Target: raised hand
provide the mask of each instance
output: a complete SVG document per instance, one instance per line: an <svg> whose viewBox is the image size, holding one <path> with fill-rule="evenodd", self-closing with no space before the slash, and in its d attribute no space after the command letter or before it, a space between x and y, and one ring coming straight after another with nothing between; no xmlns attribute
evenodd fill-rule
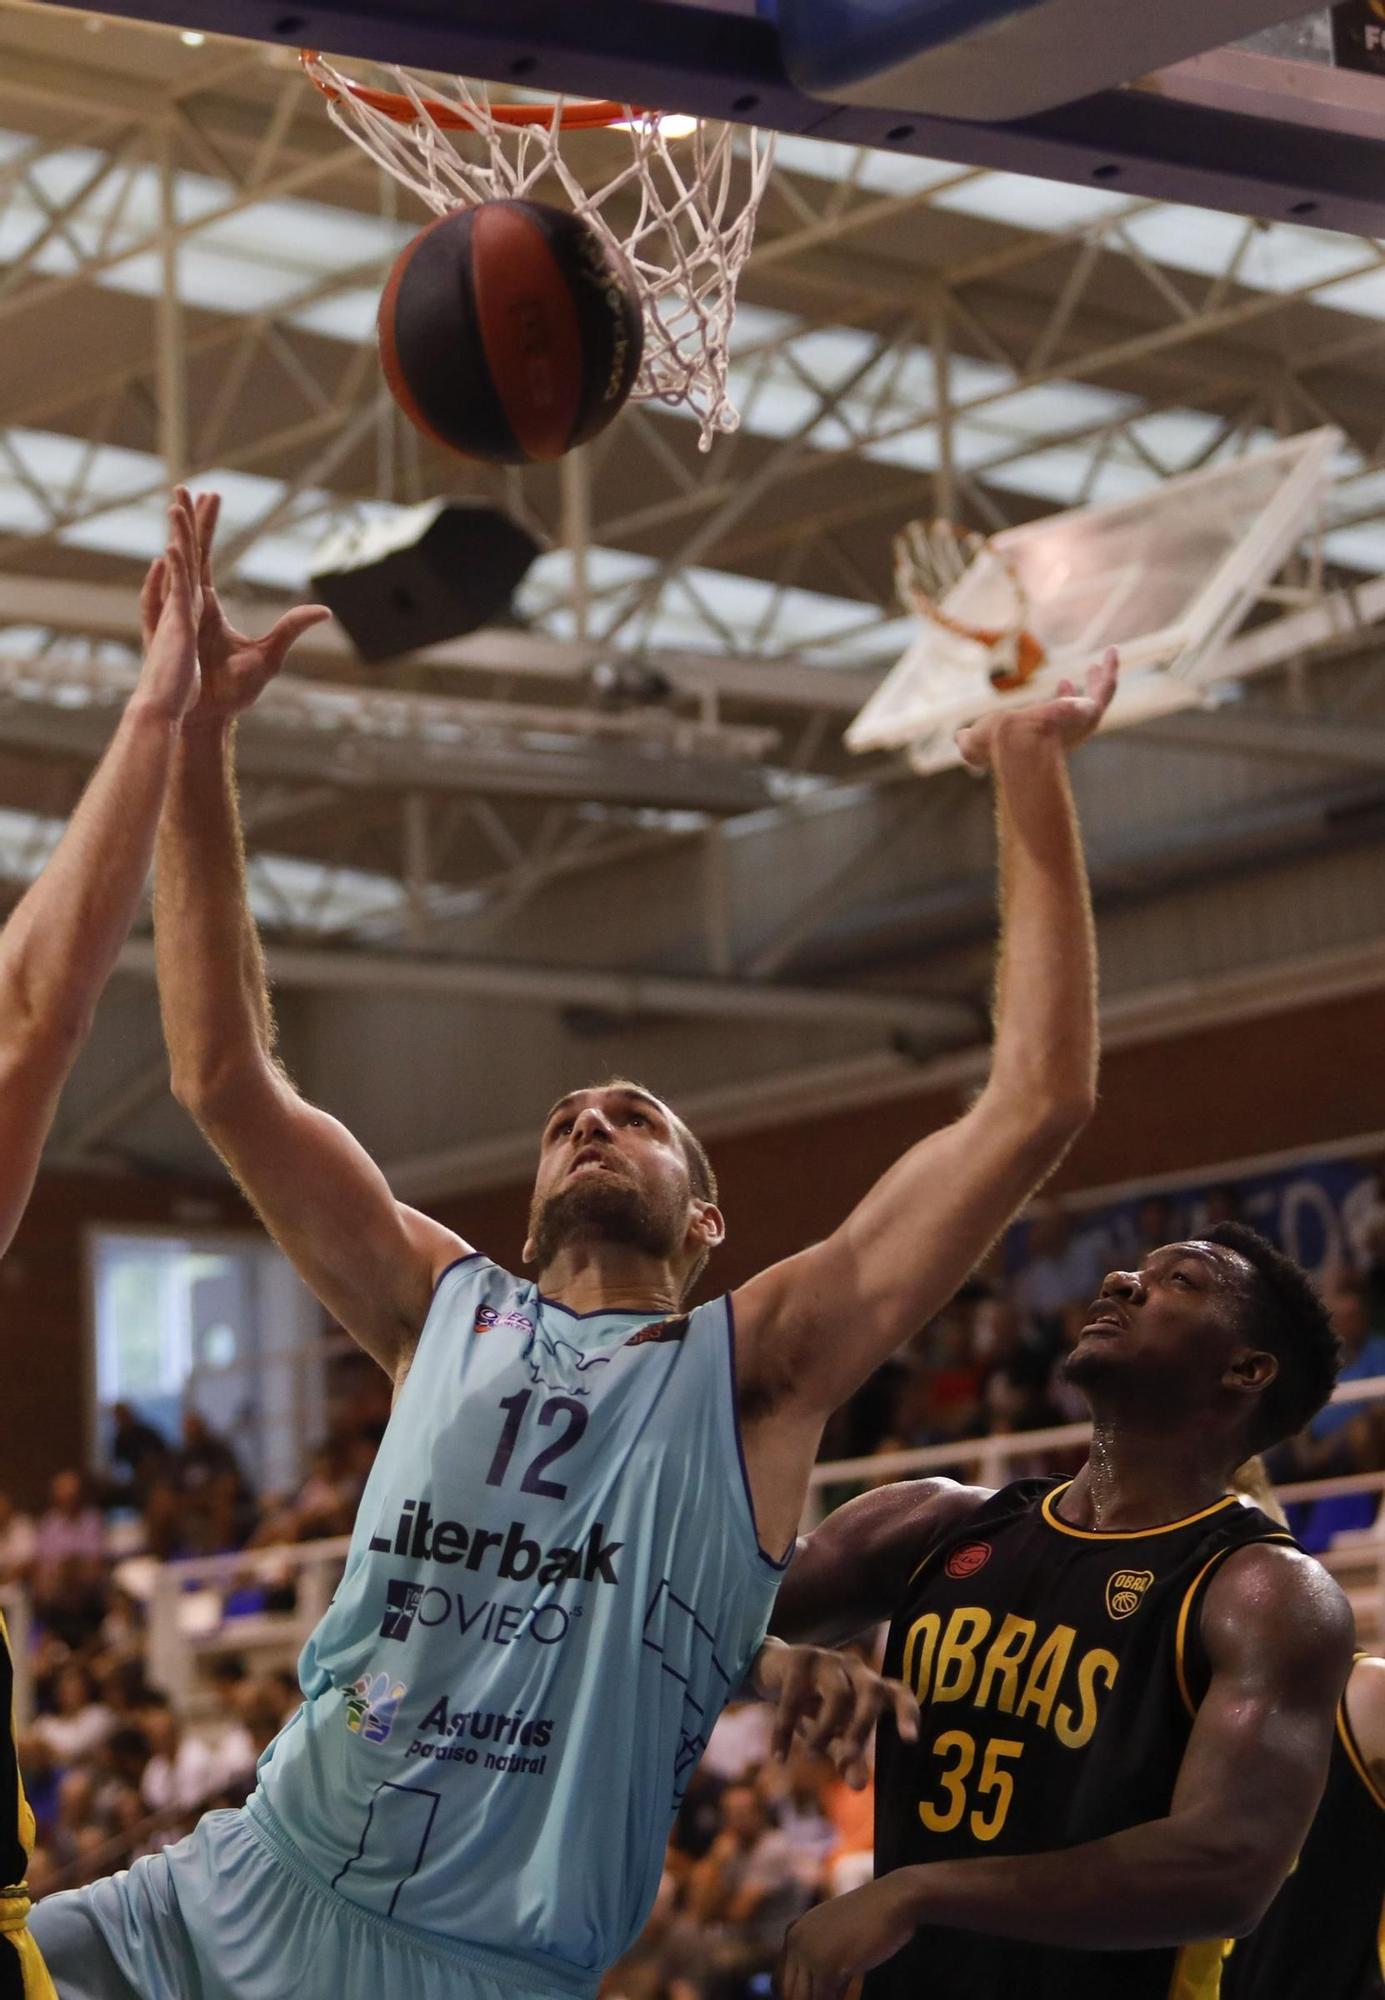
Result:
<svg viewBox="0 0 1385 2000"><path fill-rule="evenodd" d="M771 1749L780 1759L787 1756L796 1737L811 1750L828 1758L850 1787L862 1790L869 1779L866 1746L881 1714L892 1713L901 1736L910 1742L917 1739L920 1712L912 1692L902 1683L879 1676L855 1654L806 1645L790 1646L769 1640L755 1661L754 1680L758 1692L778 1705Z"/></svg>
<svg viewBox="0 0 1385 2000"><path fill-rule="evenodd" d="M151 565L142 588L140 602L144 660L133 698L142 708L172 722L181 722L199 696L198 635L203 609L200 558L193 505L187 490L178 486L168 510L170 530L166 552Z"/></svg>
<svg viewBox="0 0 1385 2000"><path fill-rule="evenodd" d="M1117 650L1110 647L1098 663L1087 669L1084 692L1079 692L1072 681L1065 679L1052 699L1016 708L998 707L957 732L956 744L966 766L981 772L990 767L997 740L1003 735L1013 740L1056 738L1067 752L1074 750L1097 730L1113 699L1118 681L1119 662Z"/></svg>
<svg viewBox="0 0 1385 2000"><path fill-rule="evenodd" d="M236 630L225 617L213 580L212 547L220 506L219 494L200 494L194 506L194 537L200 587L200 620L196 639L202 680L198 702L186 717L185 729L216 725L250 707L281 668L291 647L305 631L331 617L326 606L297 606L284 613L265 635L255 638Z"/></svg>

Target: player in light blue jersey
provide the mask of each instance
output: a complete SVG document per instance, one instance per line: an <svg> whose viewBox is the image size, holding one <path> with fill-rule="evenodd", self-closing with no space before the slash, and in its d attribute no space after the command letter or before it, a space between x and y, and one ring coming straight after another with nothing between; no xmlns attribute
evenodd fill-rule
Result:
<svg viewBox="0 0 1385 2000"><path fill-rule="evenodd" d="M363 1500L342 1585L301 1657L302 1707L265 1754L246 1810L209 1815L189 1840L107 1882L44 1902L35 1923L65 2000L507 2000L507 1996L588 1996L638 1932L655 1894L670 1818L722 1705L755 1662L826 1416L952 1293L1090 1114L1096 1066L1094 944L1065 756L1096 727L1114 689L1114 655L1092 672L1087 691L978 725L962 748L997 778L1004 927L992 1072L970 1111L905 1154L831 1235L713 1302L686 1310L684 1296L725 1233L707 1155L672 1107L629 1079L569 1092L553 1106L541 1134L525 1271L515 1275L392 1195L376 1166L337 1122L301 1099L276 1062L262 959L246 901L229 717L255 699L271 667L221 621L208 569L200 658L206 695L186 725L160 842L156 910L160 981L175 1086L304 1278L394 1381L394 1413ZM215 518L210 500L199 511L205 545Z"/></svg>

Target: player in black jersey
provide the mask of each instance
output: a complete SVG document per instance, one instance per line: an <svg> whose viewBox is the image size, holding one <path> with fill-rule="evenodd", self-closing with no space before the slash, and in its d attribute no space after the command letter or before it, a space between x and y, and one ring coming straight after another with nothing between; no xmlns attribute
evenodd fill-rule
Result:
<svg viewBox="0 0 1385 2000"><path fill-rule="evenodd" d="M1385 2000L1381 1958L1382 1905L1385 1901L1385 1659L1359 1655L1338 1708L1326 1789L1295 1867L1255 1931L1232 1947L1222 1977L1221 2000Z"/></svg>
<svg viewBox="0 0 1385 2000"><path fill-rule="evenodd" d="M877 1881L809 1913L789 1931L781 1975L784 2000L835 2000L855 1974L869 1971L865 2000L1207 2000L1218 1992L1226 1942L1258 1924L1301 1849L1326 1777L1335 1710L1351 1661L1351 1615L1336 1585L1272 1520L1228 1491L1234 1466L1302 1426L1331 1392L1338 1354L1326 1313L1304 1274L1250 1230L1228 1223L1201 1241L1168 1245L1107 1281L1067 1366L1093 1407L1094 1438L1087 1462L1072 1482L1024 1481L991 1494L938 1479L899 1484L863 1496L829 1518L801 1547L775 1609L781 1636L839 1641L889 1618L885 1671L912 1686L924 1714L916 1746L881 1726L877 1759Z"/></svg>
<svg viewBox="0 0 1385 2000"><path fill-rule="evenodd" d="M91 1016L140 905L181 722L198 691L196 636L202 601L193 504L180 488L170 511L170 540L165 555L151 568L141 601L145 643L144 666L110 745L41 876L30 886L0 933L0 1255L8 1249L27 1204L62 1088L86 1039ZM0 1729L0 2000L56 2000L55 1990L26 1922L30 1904L24 1880L35 1829L20 1777L13 1728L13 1670L7 1633L0 1618L0 1713L11 1725ZM276 659L318 613L290 612L261 645Z"/></svg>
<svg viewBox="0 0 1385 2000"><path fill-rule="evenodd" d="M1233 1946L1223 1972L1221 2000L1385 2000L1385 1978L1382 1974L1382 1914L1385 1903L1385 1660L1358 1652L1338 1710L1326 1788L1297 1864L1254 1933ZM1259 1459L1239 1470L1234 1483L1242 1498L1284 1524L1285 1517ZM792 1663L793 1670L819 1684L823 1668L816 1660Z"/></svg>

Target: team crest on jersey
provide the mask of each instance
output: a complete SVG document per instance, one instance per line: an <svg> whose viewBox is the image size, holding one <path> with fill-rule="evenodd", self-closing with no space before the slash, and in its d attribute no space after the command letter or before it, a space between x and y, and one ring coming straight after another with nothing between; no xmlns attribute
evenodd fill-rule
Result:
<svg viewBox="0 0 1385 2000"><path fill-rule="evenodd" d="M534 1319L513 1308L502 1314L489 1304L483 1304L478 1308L472 1330L477 1336L495 1326L510 1327L531 1336L535 1329Z"/></svg>
<svg viewBox="0 0 1385 2000"><path fill-rule="evenodd" d="M387 1672L361 1676L346 1693L346 1720L348 1729L370 1742L382 1743L389 1739L402 1700L407 1692L407 1685L400 1681L392 1681Z"/></svg>
<svg viewBox="0 0 1385 2000"><path fill-rule="evenodd" d="M951 1553L945 1564L945 1573L952 1579L966 1579L977 1573L991 1557L992 1546L984 1542L975 1542L962 1545Z"/></svg>
<svg viewBox="0 0 1385 2000"><path fill-rule="evenodd" d="M626 1346L637 1347L649 1344L679 1342L687 1336L691 1315L685 1314L657 1322L651 1323L641 1328L626 1341Z"/></svg>
<svg viewBox="0 0 1385 2000"><path fill-rule="evenodd" d="M1106 1584L1106 1605L1110 1616L1116 1620L1127 1618L1137 1610L1154 1578L1154 1573L1147 1570L1138 1571L1123 1569L1113 1573Z"/></svg>

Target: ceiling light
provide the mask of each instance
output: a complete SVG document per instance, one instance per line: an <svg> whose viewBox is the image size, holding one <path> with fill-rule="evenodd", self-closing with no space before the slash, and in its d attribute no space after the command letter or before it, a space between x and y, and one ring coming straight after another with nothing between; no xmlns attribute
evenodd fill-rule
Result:
<svg viewBox="0 0 1385 2000"><path fill-rule="evenodd" d="M193 30L183 30L180 34L180 40L187 47L199 47L205 44L206 38L204 32Z"/></svg>

